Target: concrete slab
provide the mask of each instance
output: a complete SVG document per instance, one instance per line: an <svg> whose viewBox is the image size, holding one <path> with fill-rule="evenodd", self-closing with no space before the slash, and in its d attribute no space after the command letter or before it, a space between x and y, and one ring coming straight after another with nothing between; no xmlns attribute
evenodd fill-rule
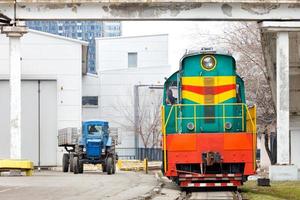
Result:
<svg viewBox="0 0 300 200"><path fill-rule="evenodd" d="M153 200L174 200L178 199L178 198L180 195L180 190L171 189L165 188L164 187L161 191L160 195L153 198Z"/></svg>
<svg viewBox="0 0 300 200"><path fill-rule="evenodd" d="M6 171L16 170L25 171L26 175L28 176L32 176L33 170L33 162L32 162L28 160L21 160L7 159L3 159L1 160L0 161L0 174L1 176L1 172Z"/></svg>
<svg viewBox="0 0 300 200"><path fill-rule="evenodd" d="M234 197L232 192L225 191L221 191L219 192L193 192L190 198L190 200L208 200L206 199L213 200L232 200Z"/></svg>
<svg viewBox="0 0 300 200"><path fill-rule="evenodd" d="M269 176L270 180L279 181L297 180L298 178L298 170L297 166L293 165L271 165L269 168Z"/></svg>
<svg viewBox="0 0 300 200"><path fill-rule="evenodd" d="M29 169L33 169L33 163L31 161L27 160L21 160L7 159L3 159L1 160L0 161L0 168L12 168Z"/></svg>

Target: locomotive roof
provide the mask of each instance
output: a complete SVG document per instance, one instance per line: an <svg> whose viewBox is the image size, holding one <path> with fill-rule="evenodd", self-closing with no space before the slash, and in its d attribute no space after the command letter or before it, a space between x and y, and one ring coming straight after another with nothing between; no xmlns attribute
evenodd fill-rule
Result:
<svg viewBox="0 0 300 200"><path fill-rule="evenodd" d="M181 60L182 60L187 57L197 55L208 54L212 55L211 54L223 55L227 56L231 56L233 55L229 52L223 49L219 49L217 50L210 48L202 48L199 50L190 50L186 51L186 52L183 56Z"/></svg>
<svg viewBox="0 0 300 200"><path fill-rule="evenodd" d="M227 50L227 52L224 50L216 50L209 48L202 48L199 50L190 50L186 51L186 52L180 60L180 71L182 68L182 62L185 58L197 55L223 55L232 57L232 53L231 55Z"/></svg>

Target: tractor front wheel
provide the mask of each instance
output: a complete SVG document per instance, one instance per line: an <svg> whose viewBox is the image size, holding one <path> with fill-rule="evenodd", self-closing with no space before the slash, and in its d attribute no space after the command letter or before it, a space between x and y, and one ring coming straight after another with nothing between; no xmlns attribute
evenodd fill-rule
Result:
<svg viewBox="0 0 300 200"><path fill-rule="evenodd" d="M65 153L64 152L62 160L62 164L63 172L68 172L69 166L69 154Z"/></svg>

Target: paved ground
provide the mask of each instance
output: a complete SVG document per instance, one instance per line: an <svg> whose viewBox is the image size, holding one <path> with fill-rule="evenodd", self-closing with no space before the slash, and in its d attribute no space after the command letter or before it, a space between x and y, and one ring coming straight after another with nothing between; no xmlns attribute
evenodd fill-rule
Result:
<svg viewBox="0 0 300 200"><path fill-rule="evenodd" d="M45 171L41 172L35 172L34 176L30 177L21 176L9 177L0 176L0 199L7 200L51 200L57 200L61 199L68 200L78 199L83 200L91 200L95 199L112 200L134 199L152 190L157 184L157 182L154 175L147 175L142 173L132 172L123 172L121 171L114 175L110 175L100 172L86 172L82 174L75 175L71 173L66 173L50 171Z"/></svg>
<svg viewBox="0 0 300 200"><path fill-rule="evenodd" d="M166 177L161 177L160 181L164 184L159 194L158 194L151 199L156 200L174 200L178 199L181 195L181 191L179 187L173 182Z"/></svg>

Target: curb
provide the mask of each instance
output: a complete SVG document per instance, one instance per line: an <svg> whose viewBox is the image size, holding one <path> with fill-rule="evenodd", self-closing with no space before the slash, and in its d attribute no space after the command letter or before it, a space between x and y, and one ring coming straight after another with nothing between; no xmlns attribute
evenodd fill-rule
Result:
<svg viewBox="0 0 300 200"><path fill-rule="evenodd" d="M137 200L149 200L153 198L155 196L159 194L160 194L161 191L163 186L164 186L164 184L161 178L158 174L158 172L156 172L155 175L155 177L158 183L152 190L145 194L138 197L137 196Z"/></svg>

